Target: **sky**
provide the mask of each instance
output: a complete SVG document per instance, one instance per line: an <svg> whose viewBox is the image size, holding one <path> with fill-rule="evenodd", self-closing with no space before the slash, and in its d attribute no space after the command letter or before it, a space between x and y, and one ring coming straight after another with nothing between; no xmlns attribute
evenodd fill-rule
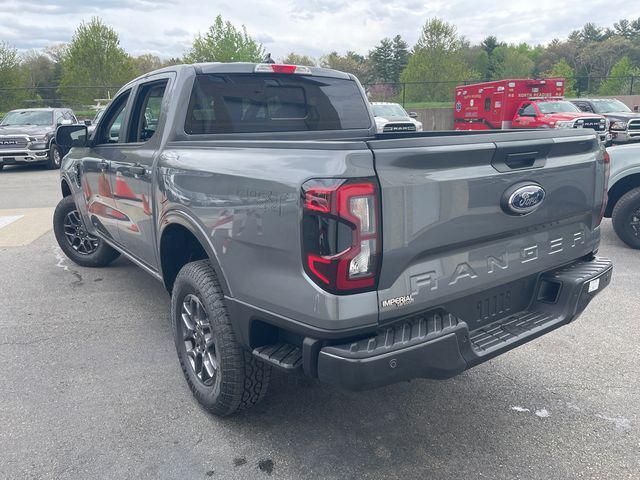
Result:
<svg viewBox="0 0 640 480"><path fill-rule="evenodd" d="M602 26L611 26L621 18L634 19L640 17L640 0L346 0L262 0L258 1L226 0L0 0L0 40L18 48L21 52L70 41L78 24L96 15L116 30L126 51L133 55L149 53L165 58L180 56L188 49L195 35L206 30L218 13L238 26L244 24L252 37L260 42L277 60L292 51L316 57L334 50L343 53L350 49L364 55L383 38L400 34L411 46L415 43L426 20L432 17L438 17L457 25L459 32L475 44L489 35L496 35L500 41L518 43L545 44L556 38L566 38L570 32L590 21Z"/></svg>

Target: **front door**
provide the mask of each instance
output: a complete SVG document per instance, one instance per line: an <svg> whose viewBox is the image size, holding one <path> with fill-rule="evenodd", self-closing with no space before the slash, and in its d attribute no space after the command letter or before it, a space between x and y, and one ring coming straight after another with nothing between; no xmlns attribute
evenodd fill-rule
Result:
<svg viewBox="0 0 640 480"><path fill-rule="evenodd" d="M119 243L119 225L127 220L125 215L117 209L114 196L111 174L111 164L120 154L119 147L124 131L123 127L126 115L130 92L130 90L124 92L113 100L97 128L94 142L88 150L87 156L82 159L82 187L88 216L85 220L92 224L103 236Z"/></svg>
<svg viewBox="0 0 640 480"><path fill-rule="evenodd" d="M130 222L119 224L120 241L127 251L156 271L159 265L155 248L156 242L154 227L153 179L152 175L154 161L160 145L160 126L164 121L163 102L172 74L152 76L152 77L137 87L127 130L127 141L122 146L119 157L113 161L114 196L118 210L127 216Z"/></svg>

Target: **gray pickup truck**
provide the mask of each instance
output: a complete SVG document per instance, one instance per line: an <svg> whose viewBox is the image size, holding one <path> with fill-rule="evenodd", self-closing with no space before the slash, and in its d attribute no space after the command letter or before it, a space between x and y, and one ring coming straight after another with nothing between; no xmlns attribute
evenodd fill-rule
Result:
<svg viewBox="0 0 640 480"><path fill-rule="evenodd" d="M376 134L375 120L361 86L354 76L331 70L288 65L236 63L173 66L141 76L123 87L107 108L90 139L83 124L58 128L57 143L73 148L63 161L61 181L62 199L54 214L54 230L61 249L80 266L103 267L122 254L164 284L172 297L171 318L179 360L190 389L205 408L221 416L256 404L265 394L273 367L358 391L418 377L446 379L574 320L611 279L612 263L596 256L606 198L608 158L592 130L475 131Z"/></svg>

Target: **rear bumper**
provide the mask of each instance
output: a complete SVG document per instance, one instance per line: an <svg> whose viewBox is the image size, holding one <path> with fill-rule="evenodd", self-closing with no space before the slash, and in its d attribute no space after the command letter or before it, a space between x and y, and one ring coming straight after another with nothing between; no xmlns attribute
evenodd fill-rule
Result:
<svg viewBox="0 0 640 480"><path fill-rule="evenodd" d="M612 264L608 259L596 258L590 261L582 260L541 275L535 288L534 300L527 310L509 316L470 331L468 325L454 314L439 309L412 317L405 322L380 330L373 336L349 343L322 347L318 353L317 373L320 380L353 390L362 390L420 377L442 379L454 376L465 370L551 331L574 320L595 296L609 284L612 272Z"/></svg>
<svg viewBox="0 0 640 480"><path fill-rule="evenodd" d="M46 161L48 158L49 149L45 149L41 150L24 150L0 152L0 165L13 165L21 163L30 163Z"/></svg>

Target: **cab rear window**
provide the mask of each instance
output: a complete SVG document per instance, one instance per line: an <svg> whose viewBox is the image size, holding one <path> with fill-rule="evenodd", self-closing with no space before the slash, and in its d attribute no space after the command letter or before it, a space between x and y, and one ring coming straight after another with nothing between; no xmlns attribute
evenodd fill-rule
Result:
<svg viewBox="0 0 640 480"><path fill-rule="evenodd" d="M191 134L244 133L310 131L365 129L370 127L369 111L355 81L325 77L273 74L207 74L197 75L190 100L185 123L185 133Z"/></svg>

